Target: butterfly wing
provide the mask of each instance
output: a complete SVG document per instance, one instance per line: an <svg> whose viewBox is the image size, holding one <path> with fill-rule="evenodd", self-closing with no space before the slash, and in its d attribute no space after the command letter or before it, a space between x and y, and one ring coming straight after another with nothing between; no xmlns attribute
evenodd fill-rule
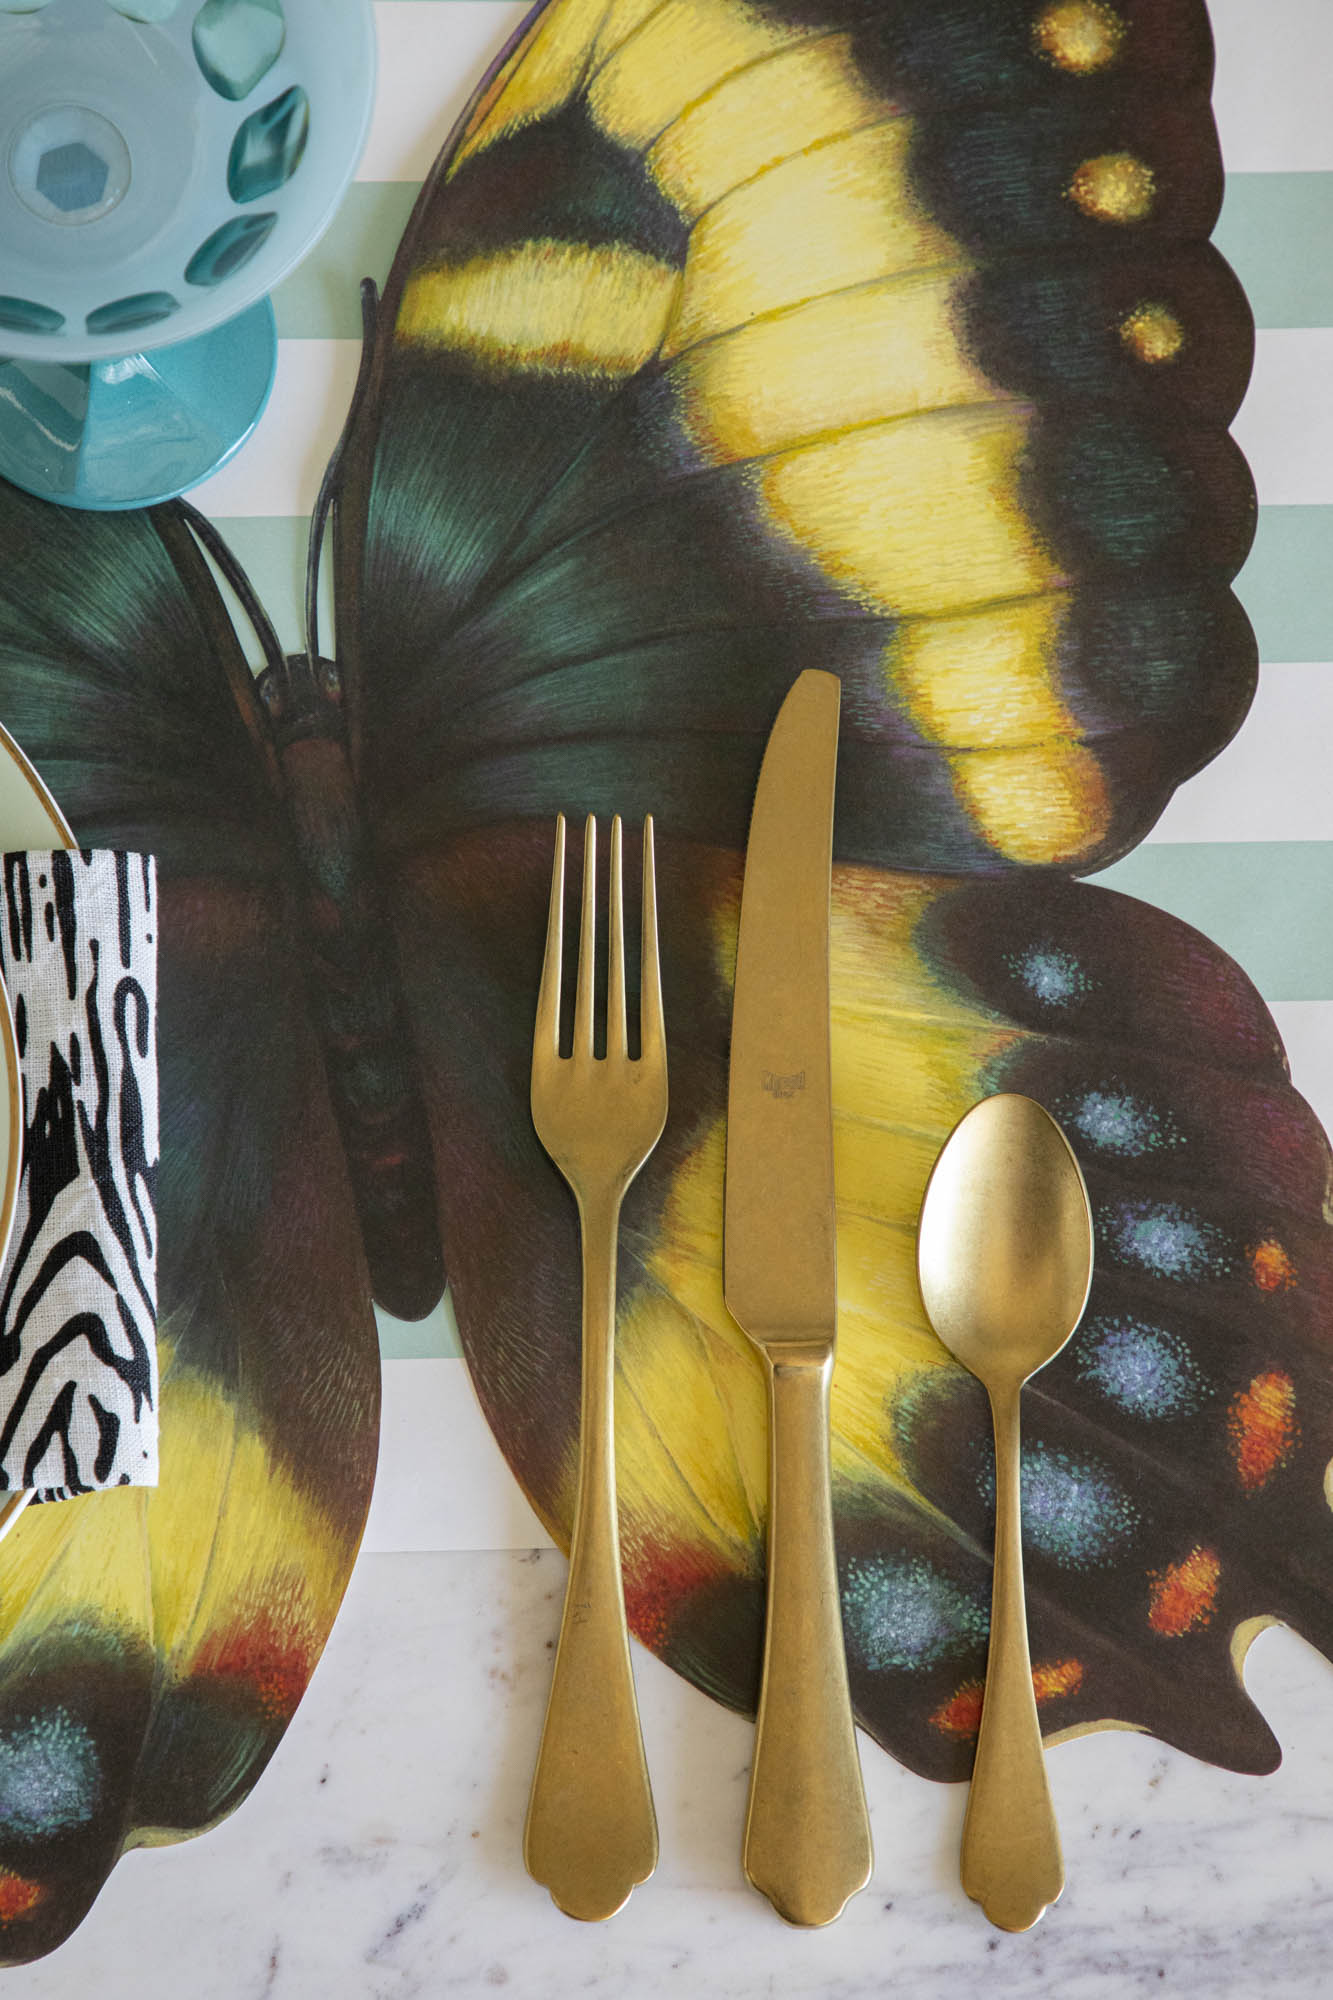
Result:
<svg viewBox="0 0 1333 2000"><path fill-rule="evenodd" d="M1044 1102L1070 1132L1094 1201L1098 1255L1089 1311L1075 1342L1031 1386L1025 1406L1025 1512L1034 1675L1045 1728L1053 1735L1118 1720L1232 1769L1267 1770L1278 1760L1274 1737L1245 1694L1237 1666L1260 1623L1280 1618L1327 1652L1333 1647L1323 1470L1333 1452L1327 1324L1333 1243L1323 1204L1330 1149L1310 1109L1291 1088L1273 1020L1237 966L1187 925L1107 890L1043 877L975 883L842 866L835 870L832 972L840 1333L833 1397L835 1499L849 1665L859 1720L902 1761L933 1777L963 1777L971 1765L989 1618L992 1471L985 1396L937 1343L923 1318L914 1274L915 1223L929 1168L956 1118L983 1094L1016 1088ZM722 1303L721 1227L729 992L741 876L734 856L678 846L659 861L673 1111L660 1149L628 1196L621 1239L616 1453L627 1600L633 1629L665 1660L723 1702L753 1709L762 1628L767 1439L762 1367ZM485 1084L454 1073L440 1186L469 1193L449 1250L459 1322L479 1395L506 1455L553 1534L567 1535L577 1478L578 1244L573 1205L525 1129L527 1062L494 1028L467 1046ZM541 949L544 831L460 842L419 908L452 942L428 993L456 1021L482 1003L492 1025L528 1010ZM524 886L499 904L496 879Z"/></svg>
<svg viewBox="0 0 1333 2000"><path fill-rule="evenodd" d="M1249 376L1252 324L1237 283L1206 240L1221 196L1206 15L1197 0L1154 0L1123 13L1099 6L910 5L552 0L497 69L426 185L393 268L343 482L339 642L374 701L358 719L361 776L382 851L394 857L469 827L599 803L739 847L761 738L795 672L812 663L840 673L846 692L838 844L849 857L926 868L1103 864L1140 838L1168 796L1237 727L1253 688L1254 642L1228 586L1254 522L1250 477L1225 432Z"/></svg>
<svg viewBox="0 0 1333 2000"><path fill-rule="evenodd" d="M373 1480L378 1410L378 1352L367 1279L320 1053L310 1023L284 827L267 740L247 669L209 571L176 509L145 515L75 516L0 487L0 538L8 557L0 599L0 707L83 841L155 852L159 869L161 1486L30 1509L5 1545L0 1635L0 1958L23 1961L53 1948L80 1919L124 1848L200 1830L241 1801L271 1755L316 1663L351 1568Z"/></svg>
<svg viewBox="0 0 1333 2000"><path fill-rule="evenodd" d="M1275 1491L1238 1487L1235 1438L1310 1338L1317 1284L1273 1299L1244 1274L1242 1244L1271 1223L1257 1187L1225 1164L1231 1100L1295 1133L1292 1207L1309 1222L1324 1155L1255 999L1216 953L1088 891L949 887L939 871L1096 867L1142 836L1172 789L1238 726L1253 687L1254 643L1228 587L1253 529L1250 479L1225 433L1248 378L1252 331L1240 289L1207 241L1220 195L1206 14L1193 0L1035 6L552 0L503 56L423 191L390 278L340 480L339 637L355 676L354 750L386 881L432 1126L446 1252L468 1363L498 1438L548 1526L566 1533L575 1479L578 1242L572 1205L527 1128L527 1069L553 813L655 813L672 1071L672 1123L627 1205L622 1239L618 1423L628 1592L639 1635L722 1700L753 1702L761 1619L765 1461L759 1367L723 1311L718 1268L729 975L739 861L763 738L794 674L817 664L844 681L837 850L842 859L836 965L842 1330L835 1419L844 1598L856 1695L866 1724L916 1768L955 1775L968 1765L989 1593L983 1417L922 1322L910 1262L916 1206L933 1151L974 1096L1018 1081L1060 1109L1137 1102L1117 1063L1181 1135L1180 1173L1228 1213L1229 1356L1187 1344L1210 1309L1210 1266L1123 1273L1105 1250L1087 1375L1052 1376L1038 1436L1048 1512L1096 1465L1085 1541L1038 1552L1037 1661L1052 1727L1117 1716L1253 1769L1273 1751L1230 1666L1231 1630L1282 1594L1260 1560ZM1140 994L1130 1047L1072 1042L1003 987L1004 951L1075 953L1107 921L1098 992ZM1177 1160L1095 1158L1083 1133L1104 1230L1137 1244L1171 1237L1171 1197L1125 1190ZM1161 1069L1192 981L1235 1030L1197 1070ZM956 911L960 936L1000 953L985 977L929 951ZM1212 1386L1169 1422L1171 1361ZM1181 1649L1219 1696L1210 1712L1180 1695ZM1125 1405L1134 1371L1150 1381L1164 1313L1154 1409ZM1187 1479L1174 1458L1179 1435L1199 1440ZM1149 941L1178 984L1140 965Z"/></svg>

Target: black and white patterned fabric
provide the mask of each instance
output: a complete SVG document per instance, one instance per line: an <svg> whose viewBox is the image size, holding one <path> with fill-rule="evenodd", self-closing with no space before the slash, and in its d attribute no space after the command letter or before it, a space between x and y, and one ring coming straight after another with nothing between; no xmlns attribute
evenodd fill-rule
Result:
<svg viewBox="0 0 1333 2000"><path fill-rule="evenodd" d="M34 1497L52 1501L117 1485L151 1485L157 1482L156 1247L155 1191L158 1153L156 1014L156 885L152 857L120 853L55 851L4 854L0 964L12 1011L23 1086L22 1167L9 1250L0 1281L0 1489L35 1488Z"/></svg>

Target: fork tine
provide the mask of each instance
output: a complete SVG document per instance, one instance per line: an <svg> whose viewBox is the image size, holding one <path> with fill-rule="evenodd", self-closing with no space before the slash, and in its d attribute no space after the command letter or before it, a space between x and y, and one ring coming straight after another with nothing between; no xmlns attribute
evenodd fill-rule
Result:
<svg viewBox="0 0 1333 2000"><path fill-rule="evenodd" d="M563 942L563 900L566 834L565 817L557 815L554 854L546 939L534 1032L534 1058L540 1055L559 1055L560 1008Z"/></svg>
<svg viewBox="0 0 1333 2000"><path fill-rule="evenodd" d="M621 818L617 814L612 821L610 854L608 1005L606 1049L608 1058L625 1058L628 1053L626 1009L623 889L623 839Z"/></svg>
<svg viewBox="0 0 1333 2000"><path fill-rule="evenodd" d="M591 1057L594 1049L594 1005L596 894L596 819L590 814L585 823L581 922L574 1022L573 1055Z"/></svg>
<svg viewBox="0 0 1333 2000"><path fill-rule="evenodd" d="M650 814L644 821L641 935L641 996L640 1027L641 1061L665 1062L665 1043L657 923L653 822Z"/></svg>

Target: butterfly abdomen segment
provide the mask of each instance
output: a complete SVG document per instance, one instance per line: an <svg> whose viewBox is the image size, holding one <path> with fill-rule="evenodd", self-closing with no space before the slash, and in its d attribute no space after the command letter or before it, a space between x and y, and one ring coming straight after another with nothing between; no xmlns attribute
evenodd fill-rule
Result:
<svg viewBox="0 0 1333 2000"><path fill-rule="evenodd" d="M304 926L311 1006L325 1055L331 1097L342 1138L375 1298L387 1310L403 1318L422 1318L439 1299L444 1284L429 1144L395 980L392 944L383 921L344 736L333 663L321 661L315 674L304 658L288 660L285 676L265 675L259 684L273 730L298 863L297 894Z"/></svg>

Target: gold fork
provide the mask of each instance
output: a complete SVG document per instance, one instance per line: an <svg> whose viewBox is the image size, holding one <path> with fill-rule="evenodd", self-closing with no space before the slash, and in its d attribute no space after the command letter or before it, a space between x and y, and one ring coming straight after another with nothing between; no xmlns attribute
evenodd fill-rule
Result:
<svg viewBox="0 0 1333 2000"><path fill-rule="evenodd" d="M559 1043L566 821L558 817L548 925L533 1047L530 1106L538 1136L574 1192L580 1216L583 1278L582 1375L579 1476L566 1596L549 1700L530 1798L523 1845L526 1868L568 1915L595 1921L612 1916L656 1867L657 1830L636 1705L622 1588L616 1497L613 1404L617 1237L622 1196L663 1132L667 1107L667 1075L658 950L652 820L644 823L641 937L640 1056L629 1057L626 1016L621 819L611 821L606 1057L594 1056L595 819L586 821L580 936L572 1056L561 1058Z"/></svg>

